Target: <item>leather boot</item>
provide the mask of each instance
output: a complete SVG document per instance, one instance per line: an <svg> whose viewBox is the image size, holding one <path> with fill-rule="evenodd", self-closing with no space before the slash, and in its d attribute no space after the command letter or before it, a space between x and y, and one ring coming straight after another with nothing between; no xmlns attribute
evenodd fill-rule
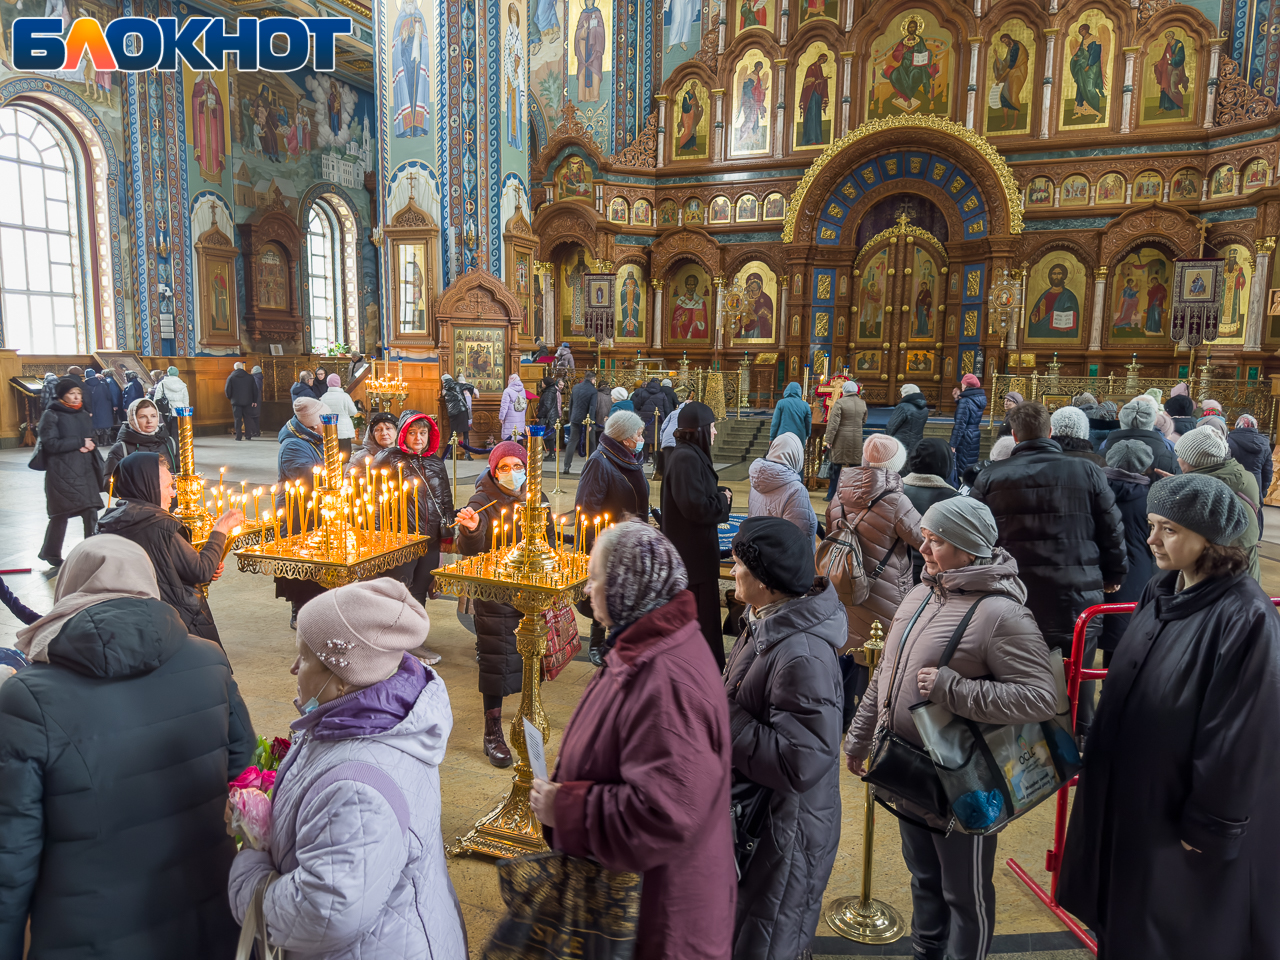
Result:
<svg viewBox="0 0 1280 960"><path fill-rule="evenodd" d="M511 766L513 762L512 755L503 735L501 709L500 707L485 712L484 739L484 751L493 766L503 768Z"/></svg>

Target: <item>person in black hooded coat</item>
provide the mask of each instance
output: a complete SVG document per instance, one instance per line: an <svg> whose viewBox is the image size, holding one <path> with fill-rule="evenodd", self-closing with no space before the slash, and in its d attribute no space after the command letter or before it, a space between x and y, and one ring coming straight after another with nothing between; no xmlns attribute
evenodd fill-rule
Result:
<svg viewBox="0 0 1280 960"><path fill-rule="evenodd" d="M655 434L655 411L657 415L657 421L660 425L674 409L657 378L651 378L645 386L636 392L632 398L636 412L645 423L645 443L642 460L647 457L656 450L655 440L661 441Z"/></svg>
<svg viewBox="0 0 1280 960"><path fill-rule="evenodd" d="M1195 405L1191 398L1184 394L1171 396L1165 404L1165 411L1171 419L1174 425L1174 429L1179 436L1191 431L1196 425L1196 412Z"/></svg>
<svg viewBox="0 0 1280 960"><path fill-rule="evenodd" d="M1149 447L1141 441L1132 439L1117 442L1108 446L1105 473L1123 521L1129 569L1119 590L1105 598L1110 603L1126 603L1138 601L1155 571L1153 558L1147 542L1149 531L1147 496L1151 481L1150 474L1154 461ZM1102 618L1102 629L1098 647L1104 651L1104 666L1108 666L1120 641L1128 627L1131 617L1127 614L1108 614Z"/></svg>
<svg viewBox="0 0 1280 960"><path fill-rule="evenodd" d="M200 585L209 583L221 577L226 539L234 527L243 522L243 514L238 510L228 511L218 518L208 538L198 550L192 545L188 528L167 510L177 492L174 476L158 455L153 453L134 453L123 459L117 469L114 490L116 501L103 515L99 523L100 531L121 536L141 546L151 559L162 599L176 610L190 634L221 644L209 604Z"/></svg>
<svg viewBox="0 0 1280 960"><path fill-rule="evenodd" d="M45 495L49 521L39 558L55 567L61 566L63 542L69 518L79 516L82 520L85 538L93 536L97 528L97 515L102 506L101 493L104 476L103 462L94 440L95 432L90 415L84 408L81 381L67 377L57 381L54 400L43 413L38 425L39 449L45 461Z"/></svg>
<svg viewBox="0 0 1280 960"><path fill-rule="evenodd" d="M927 401L914 384L907 384L902 387L902 398L891 414L885 432L898 439L905 449L909 457L923 437L924 428L929 416Z"/></svg>

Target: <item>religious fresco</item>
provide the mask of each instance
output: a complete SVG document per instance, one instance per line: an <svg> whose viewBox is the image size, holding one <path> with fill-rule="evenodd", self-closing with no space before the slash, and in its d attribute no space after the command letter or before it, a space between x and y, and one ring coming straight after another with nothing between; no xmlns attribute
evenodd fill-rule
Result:
<svg viewBox="0 0 1280 960"><path fill-rule="evenodd" d="M906 354L907 372L912 374L932 375L935 358L933 351L916 349L918 350L908 350Z"/></svg>
<svg viewBox="0 0 1280 960"><path fill-rule="evenodd" d="M429 137L433 124L431 89L433 81L432 58L434 51L434 17L423 11L419 0L388 0L387 22L391 26L386 39L390 53L391 123L394 137L414 139Z"/></svg>
<svg viewBox="0 0 1280 960"><path fill-rule="evenodd" d="M427 248L425 243L403 243L396 246L398 261L395 265L395 271L393 296L395 300L400 332L406 334L421 334L427 332L427 314L431 292L428 288Z"/></svg>
<svg viewBox="0 0 1280 960"><path fill-rule="evenodd" d="M834 112L831 108L835 92L835 57L825 43L817 40L801 54L797 62L795 84L793 148L799 150L811 150L822 149L831 142Z"/></svg>
<svg viewBox="0 0 1280 960"><path fill-rule="evenodd" d="M674 200L664 200L658 205L657 214L657 225L660 227L677 225L679 221L679 215L678 208Z"/></svg>
<svg viewBox="0 0 1280 960"><path fill-rule="evenodd" d="M453 375L472 384L482 393L494 393L502 391L506 385L505 366L506 359L505 334L503 330L484 327L465 327L455 326L453 347L454 365Z"/></svg>
<svg viewBox="0 0 1280 960"><path fill-rule="evenodd" d="M667 340L673 344L684 342L709 342L714 321L714 298L713 287L707 273L699 265L686 263L677 270L666 284L668 325Z"/></svg>
<svg viewBox="0 0 1280 960"><path fill-rule="evenodd" d="M614 51L612 37L613 5L608 3L601 5L598 0L567 0L569 30L568 73L565 86L579 113L579 117L601 150L607 154L612 152L613 105L612 83Z"/></svg>
<svg viewBox="0 0 1280 960"><path fill-rule="evenodd" d="M747 51L738 62L733 75L731 95L731 113L729 125L729 157L767 155L770 150L770 116L772 109L769 94L772 77L769 58L758 48Z"/></svg>
<svg viewBox="0 0 1280 960"><path fill-rule="evenodd" d="M1225 284L1216 343L1243 343L1246 318L1254 269L1253 257L1247 248L1237 243L1223 245L1218 254L1225 259L1224 276Z"/></svg>
<svg viewBox="0 0 1280 960"><path fill-rule="evenodd" d="M1059 206L1079 206L1088 204L1090 185L1088 180L1083 175L1074 174L1063 180L1060 192Z"/></svg>
<svg viewBox="0 0 1280 960"><path fill-rule="evenodd" d="M776 0L739 0L736 10L735 30L738 34L751 29L763 29L772 32L776 24Z"/></svg>
<svg viewBox="0 0 1280 960"><path fill-rule="evenodd" d="M513 152L520 153L524 151L527 122L526 117L527 64L520 9L515 2L509 2L506 7L506 19L502 42L502 98L503 146Z"/></svg>
<svg viewBox="0 0 1280 960"><path fill-rule="evenodd" d="M1211 173L1209 179L1209 198L1234 195L1235 190L1236 170L1231 164L1224 164L1214 169Z"/></svg>
<svg viewBox="0 0 1280 960"><path fill-rule="evenodd" d="M839 11L839 0L797 0L795 10L792 14L792 22L796 28L811 20L825 18L833 20L837 19Z"/></svg>
<svg viewBox="0 0 1280 960"><path fill-rule="evenodd" d="M1053 251L1044 255L1029 271L1026 284L1028 308L1023 344L1041 343L1073 346L1081 344L1084 330L1084 316L1082 308L1086 295L1086 269L1074 255L1065 251Z"/></svg>
<svg viewBox="0 0 1280 960"><path fill-rule="evenodd" d="M1194 120L1195 96L1197 77L1197 60L1195 42L1181 27L1170 27L1148 45L1144 56L1139 107L1139 125L1179 123Z"/></svg>
<svg viewBox="0 0 1280 960"><path fill-rule="evenodd" d="M1202 189L1202 180L1198 171L1193 168L1184 168L1174 174L1171 182L1170 201L1175 202L1191 202L1200 200Z"/></svg>
<svg viewBox="0 0 1280 960"><path fill-rule="evenodd" d="M728 288L729 296L726 300L726 313L730 313L729 306L734 298L739 299L739 304L734 304L732 312L741 316L732 319L730 333L732 345L773 343L776 339L776 309L778 302L778 277L764 262L751 261L741 267L732 279Z"/></svg>
<svg viewBox="0 0 1280 960"><path fill-rule="evenodd" d="M930 12L913 9L896 25L873 41L867 63L869 96L867 119L906 115L950 117L952 104L951 92L954 88L954 39L949 31L942 27Z"/></svg>
<svg viewBox="0 0 1280 960"><path fill-rule="evenodd" d="M766 221L777 221L784 220L786 215L786 200L781 193L772 193L765 197L762 219Z"/></svg>
<svg viewBox="0 0 1280 960"><path fill-rule="evenodd" d="M735 220L738 222L754 222L758 219L759 211L759 205L757 199L752 195L746 194L738 198L735 213Z"/></svg>
<svg viewBox="0 0 1280 960"><path fill-rule="evenodd" d="M882 340L889 259L889 252L886 248L873 255L861 270L861 277L856 278L857 314L857 340Z"/></svg>
<svg viewBox="0 0 1280 960"><path fill-rule="evenodd" d="M855 352L854 368L855 374L872 373L878 372L880 368L881 356L881 350L860 350Z"/></svg>
<svg viewBox="0 0 1280 960"><path fill-rule="evenodd" d="M911 274L909 280L909 309L910 320L907 329L908 341L936 341L939 337L938 317L944 306L944 289L935 253L918 242L913 245Z"/></svg>
<svg viewBox="0 0 1280 960"><path fill-rule="evenodd" d="M1112 343L1139 341L1150 342L1167 336L1170 302L1170 286L1174 271L1169 258L1163 251L1152 247L1142 247L1127 255L1111 272L1109 282L1111 289L1110 339Z"/></svg>
<svg viewBox="0 0 1280 960"><path fill-rule="evenodd" d="M1033 178L1026 188L1026 194L1025 205L1029 207L1036 206L1052 206L1054 194L1054 184L1049 178L1041 176Z"/></svg>
<svg viewBox="0 0 1280 960"><path fill-rule="evenodd" d="M649 226L652 222L652 205L647 199L639 199L632 205L632 224L639 226Z"/></svg>
<svg viewBox="0 0 1280 960"><path fill-rule="evenodd" d="M598 272L596 263L583 247L575 245L566 248L558 263L555 290L558 303L560 338L583 338L587 335L583 316L586 274Z"/></svg>
<svg viewBox="0 0 1280 960"><path fill-rule="evenodd" d="M723 196L718 196L713 198L710 204L708 222L713 224L724 223L729 223L732 218L732 207L728 198Z"/></svg>
<svg viewBox="0 0 1280 960"><path fill-rule="evenodd" d="M1063 54L1061 127L1096 126L1105 127L1108 122L1113 89L1113 60L1116 30L1113 23L1101 10L1091 9L1085 11L1070 27L1061 39L1064 46Z"/></svg>
<svg viewBox="0 0 1280 960"><path fill-rule="evenodd" d="M683 209L683 223L687 225L699 225L703 223L705 218L705 212L702 200L695 198L686 199Z"/></svg>
<svg viewBox="0 0 1280 960"><path fill-rule="evenodd" d="M1261 158L1257 158L1248 162L1244 167L1241 185L1243 193L1248 193L1266 186L1270 169L1267 161Z"/></svg>
<svg viewBox="0 0 1280 960"><path fill-rule="evenodd" d="M1155 171L1145 171L1136 176L1133 182L1132 201L1135 203L1162 200L1164 182L1162 175Z"/></svg>
<svg viewBox="0 0 1280 960"><path fill-rule="evenodd" d="M987 108L985 112L985 132L988 137L1029 132L1031 123L1031 96L1034 88L1031 73L1034 66L1037 50L1035 33L1022 19L1013 18L1006 21L995 31L987 52Z"/></svg>
<svg viewBox="0 0 1280 960"><path fill-rule="evenodd" d="M228 81L226 72L193 71L183 62L184 104L187 112L186 123L186 140L189 147L189 169L194 175L191 180L222 187L226 176L230 146Z"/></svg>
<svg viewBox="0 0 1280 960"><path fill-rule="evenodd" d="M567 157L555 173L556 200L572 199L594 204L593 174L589 165L579 156L575 154Z"/></svg>
<svg viewBox="0 0 1280 960"><path fill-rule="evenodd" d="M646 326L647 304L647 294L645 276L643 270L635 264L626 264L618 272L615 333L615 341L632 342L645 342L648 332Z"/></svg>
<svg viewBox="0 0 1280 960"><path fill-rule="evenodd" d="M609 204L607 216L609 221L613 223L624 224L628 223L628 207L626 199L622 197L615 197Z"/></svg>
<svg viewBox="0 0 1280 960"><path fill-rule="evenodd" d="M672 157L673 161L706 159L709 155L710 127L709 93L704 83L696 78L690 78L680 89L672 101Z"/></svg>
<svg viewBox="0 0 1280 960"><path fill-rule="evenodd" d="M700 49L702 32L702 0L663 0L661 47L662 80L666 81L676 67L690 59Z"/></svg>
<svg viewBox="0 0 1280 960"><path fill-rule="evenodd" d="M526 18L528 45L528 88L530 95L530 107L541 114L542 126L549 131L559 123L562 106L564 81L563 68L563 39L560 18L563 13L563 5L557 0L527 0Z"/></svg>
<svg viewBox="0 0 1280 960"><path fill-rule="evenodd" d="M1096 200L1097 204L1112 203L1125 203L1126 181L1120 173L1107 173L1098 182Z"/></svg>

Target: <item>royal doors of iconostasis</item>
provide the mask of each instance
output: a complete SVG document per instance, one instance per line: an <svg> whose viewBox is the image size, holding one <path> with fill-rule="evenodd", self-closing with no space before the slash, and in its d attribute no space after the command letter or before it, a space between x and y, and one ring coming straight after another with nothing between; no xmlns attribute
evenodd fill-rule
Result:
<svg viewBox="0 0 1280 960"><path fill-rule="evenodd" d="M949 267L943 243L931 233L912 225L904 215L894 226L873 236L856 254L851 277L848 353L850 374L864 381L882 380L895 384L908 382L929 383L940 370Z"/></svg>

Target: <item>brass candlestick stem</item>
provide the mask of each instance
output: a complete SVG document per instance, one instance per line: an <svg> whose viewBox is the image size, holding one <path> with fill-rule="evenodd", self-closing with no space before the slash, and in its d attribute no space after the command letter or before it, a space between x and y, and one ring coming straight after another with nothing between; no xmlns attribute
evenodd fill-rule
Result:
<svg viewBox="0 0 1280 960"><path fill-rule="evenodd" d="M594 422L588 413L584 420L584 428L586 432L585 443L586 456L589 457L592 451L591 444ZM585 470L585 464L583 469Z"/></svg>
<svg viewBox="0 0 1280 960"><path fill-rule="evenodd" d="M830 927L843 937L859 942L871 944L883 944L898 940L905 934L907 927L901 915L889 904L872 898L872 881L874 838L874 805L873 788L869 783L865 785L864 833L861 892L859 896L838 898L827 905L824 918ZM871 637L863 647L870 672L874 672L884 648L882 624L876 619L871 628Z"/></svg>
<svg viewBox="0 0 1280 960"><path fill-rule="evenodd" d="M560 446L559 439L562 434L562 422L558 419L554 423L555 453L555 486L551 492L554 494L560 494L564 492L559 488L560 477Z"/></svg>
<svg viewBox="0 0 1280 960"><path fill-rule="evenodd" d="M195 472L192 422L195 408L189 406L174 408L179 428L178 446L179 462L179 475L175 478L178 492L177 505L174 514L189 530L193 544L200 544L207 540L215 519L205 508L203 495L204 485L203 477Z"/></svg>

